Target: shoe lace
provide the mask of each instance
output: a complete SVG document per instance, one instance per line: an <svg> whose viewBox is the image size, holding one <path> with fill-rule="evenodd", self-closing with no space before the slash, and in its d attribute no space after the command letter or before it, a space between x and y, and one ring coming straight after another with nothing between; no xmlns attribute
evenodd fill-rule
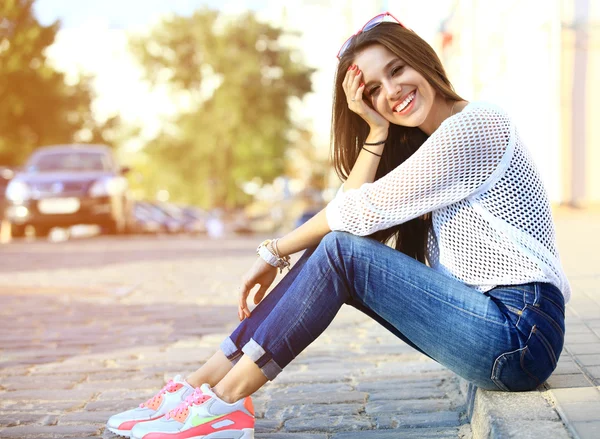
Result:
<svg viewBox="0 0 600 439"><path fill-rule="evenodd" d="M140 404L140 408L146 407L151 405L158 400L161 396L162 395L167 392L171 392L177 389L177 383L172 380L172 379L168 381L168 382L158 393L151 398L149 399L145 402Z"/></svg>
<svg viewBox="0 0 600 439"><path fill-rule="evenodd" d="M200 388L195 388L194 392L190 395L181 403L176 407L170 411L166 414L165 419L168 420L171 418L175 418L189 408L192 404L199 404L203 402L210 397L206 396L208 395L203 394Z"/></svg>

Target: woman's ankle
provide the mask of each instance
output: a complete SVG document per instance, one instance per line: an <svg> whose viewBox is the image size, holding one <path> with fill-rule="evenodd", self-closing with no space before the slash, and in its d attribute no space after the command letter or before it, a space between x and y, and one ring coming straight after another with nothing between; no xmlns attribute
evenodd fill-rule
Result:
<svg viewBox="0 0 600 439"><path fill-rule="evenodd" d="M213 392L220 399L224 402L228 404L232 404L243 398L237 395L233 392L229 392L221 385L218 384L211 388Z"/></svg>

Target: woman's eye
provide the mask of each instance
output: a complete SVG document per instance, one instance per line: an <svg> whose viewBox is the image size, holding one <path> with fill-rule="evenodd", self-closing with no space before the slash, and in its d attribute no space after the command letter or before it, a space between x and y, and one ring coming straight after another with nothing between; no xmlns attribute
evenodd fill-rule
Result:
<svg viewBox="0 0 600 439"><path fill-rule="evenodd" d="M403 66L398 66L394 68L393 69L391 73L393 77L394 76L401 71L405 67Z"/></svg>
<svg viewBox="0 0 600 439"><path fill-rule="evenodd" d="M380 87L378 86L374 86L368 90L368 94L371 96L375 95L379 91Z"/></svg>

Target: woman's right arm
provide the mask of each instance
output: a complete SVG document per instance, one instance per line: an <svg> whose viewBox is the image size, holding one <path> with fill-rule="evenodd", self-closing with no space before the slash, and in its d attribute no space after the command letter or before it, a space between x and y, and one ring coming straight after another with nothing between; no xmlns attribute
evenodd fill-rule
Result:
<svg viewBox="0 0 600 439"><path fill-rule="evenodd" d="M315 216L300 226L277 241L277 246L280 256L287 256L312 246L316 246L326 234L332 230L329 228L325 212L325 208ZM260 285L254 296L254 303L258 304L263 298L276 276L277 269L269 264L259 257L247 273L243 277L239 292L238 316L240 320L250 317L251 313L247 303L247 299L252 289L257 285Z"/></svg>
<svg viewBox="0 0 600 439"><path fill-rule="evenodd" d="M322 238L332 230L329 227L325 213L325 209L322 209L321 211L303 224L278 240L277 245L280 256L287 256L310 247L318 245Z"/></svg>

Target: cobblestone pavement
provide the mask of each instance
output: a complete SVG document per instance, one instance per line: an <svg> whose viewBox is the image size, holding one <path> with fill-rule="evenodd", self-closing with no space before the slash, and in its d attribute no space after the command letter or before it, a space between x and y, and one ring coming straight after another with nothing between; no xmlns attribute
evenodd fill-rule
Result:
<svg viewBox="0 0 600 439"><path fill-rule="evenodd" d="M232 238L217 242L202 238L178 237L140 237L118 238L99 237L59 243L21 241L0 246L0 438L115 437L103 429L107 418L113 413L133 407L155 393L174 374L192 372L213 353L222 339L236 326L236 290L241 276L254 260L254 248L262 237ZM277 378L254 395L258 415L256 437L268 439L433 438L471 437L470 427L465 420L465 399L453 374L413 350L353 308L345 307L328 330Z"/></svg>
<svg viewBox="0 0 600 439"><path fill-rule="evenodd" d="M546 384L550 398L573 436L580 439L600 439L600 270L598 252L600 245L600 210L584 212L578 211L564 211L558 215L558 241L563 263L572 287L572 297L566 308L566 321L565 346L558 363L557 368Z"/></svg>

